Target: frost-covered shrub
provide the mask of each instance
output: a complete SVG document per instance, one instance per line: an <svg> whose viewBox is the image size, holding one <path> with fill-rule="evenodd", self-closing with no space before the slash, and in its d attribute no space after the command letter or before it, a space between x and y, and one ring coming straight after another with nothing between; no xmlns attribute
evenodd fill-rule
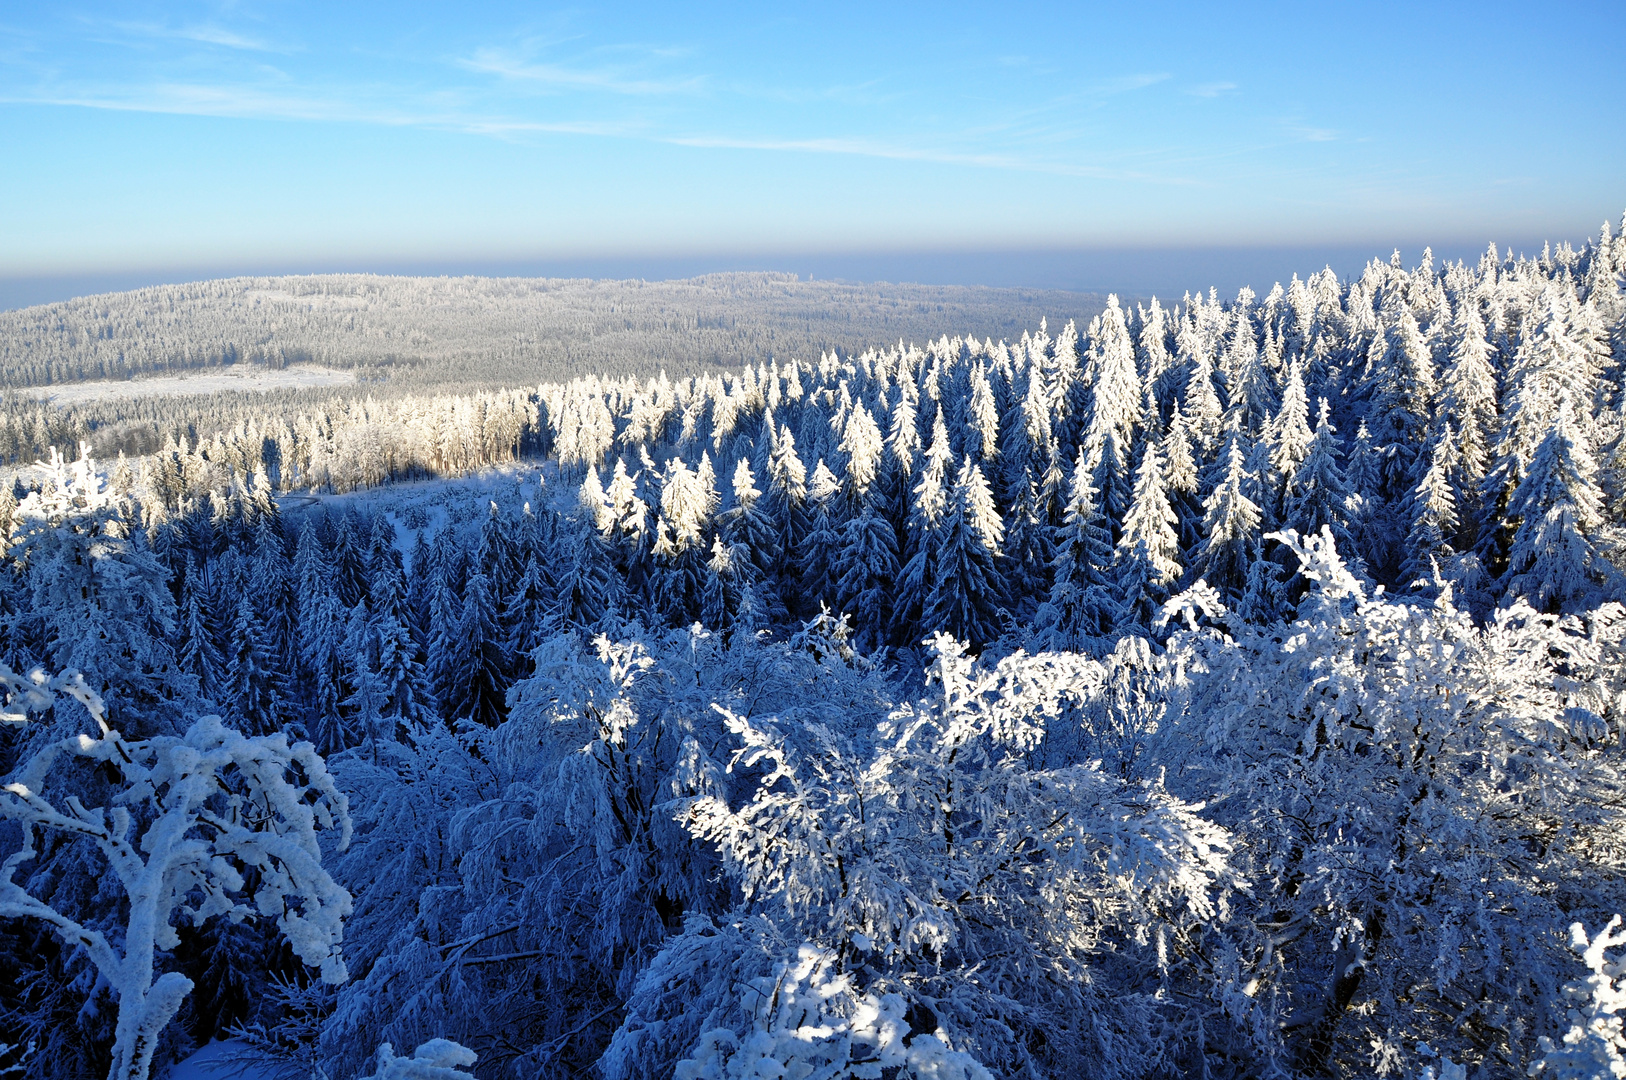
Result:
<svg viewBox="0 0 1626 1080"><path fill-rule="evenodd" d="M1626 1009L1626 986L1616 984L1626 973L1626 959L1611 956L1605 951L1626 943L1626 933L1621 930L1621 917L1615 914L1606 926L1589 939L1581 922L1570 927L1570 943L1590 971L1589 976L1564 986L1564 996L1574 1003L1567 1014L1571 1025L1558 1046L1546 1035L1539 1038L1541 1057L1530 1066L1529 1075L1561 1080L1617 1080L1626 1075L1626 1037L1621 1012Z"/></svg>
<svg viewBox="0 0 1626 1080"><path fill-rule="evenodd" d="M685 1028L684 1012L731 1014L733 1026L702 1031L687 1067L695 1076L764 1075L770 1057L795 1074L787 1054L801 1052L833 1069L838 1060L919 1069L918 1075L980 1075L984 1066L1004 1072L1126 1077L1178 1066L1197 1010L1171 1003L1165 988L1179 984L1202 993L1193 962L1204 948L1219 952L1228 894L1241 884L1230 865L1230 838L1154 781L1123 781L1090 764L1035 769L1028 760L1064 701L1094 693L1101 683L1095 662L1075 655L1018 656L985 666L949 637L937 638L928 694L870 723L798 723L719 710L739 745L728 767L753 779L737 797L702 793L680 804L687 828L718 845L742 898L724 928L696 922L665 948L710 972L709 982L677 1001L666 988L691 983L675 963L656 961L629 1001L629 1027ZM614 1057L638 1042L620 1035L611 1052L610 1075L632 1075ZM760 968L742 978L739 960L701 961L710 948ZM760 972L765 954L777 966Z"/></svg>

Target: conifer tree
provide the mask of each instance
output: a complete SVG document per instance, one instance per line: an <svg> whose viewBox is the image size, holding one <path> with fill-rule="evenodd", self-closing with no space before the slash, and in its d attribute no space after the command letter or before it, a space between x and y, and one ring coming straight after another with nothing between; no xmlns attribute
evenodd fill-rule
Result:
<svg viewBox="0 0 1626 1080"><path fill-rule="evenodd" d="M1491 350L1477 303L1470 295L1458 304L1451 332L1450 363L1441 380L1440 411L1457 433L1463 470L1458 496L1475 492L1485 475L1498 424L1496 374L1491 358Z"/></svg>
<svg viewBox="0 0 1626 1080"><path fill-rule="evenodd" d="M1260 529L1260 510L1243 492L1248 481L1240 435L1233 435L1226 453L1224 476L1205 503L1204 536L1191 569L1192 578L1200 578L1229 598L1240 599L1246 588L1250 561Z"/></svg>
<svg viewBox="0 0 1626 1080"><path fill-rule="evenodd" d="M509 669L517 679L529 677L528 658L545 639L548 632L549 616L555 605L555 591L537 556L533 554L527 557L524 570L514 592L504 603L502 619L505 634L504 643Z"/></svg>
<svg viewBox="0 0 1626 1080"><path fill-rule="evenodd" d="M228 700L234 726L245 732L258 735L272 734L281 728L284 714L284 687L273 658L271 645L267 642L249 590L241 589L232 628L224 695Z"/></svg>
<svg viewBox="0 0 1626 1080"><path fill-rule="evenodd" d="M775 572L781 572L788 567L791 555L799 549L800 542L810 523L807 510L807 471L796 450L794 435L787 426L771 428L771 446L767 475L767 488L763 495L761 510L777 528L778 536L772 549L777 557Z"/></svg>
<svg viewBox="0 0 1626 1080"><path fill-rule="evenodd" d="M1529 312L1506 379L1505 407L1494 447L1492 464L1480 486L1481 530L1476 548L1488 565L1497 566L1511 539L1512 523L1520 517L1513 509L1515 493L1527 474L1539 445L1549 436L1561 404L1568 402L1573 414L1568 426L1586 456L1591 457L1589 404L1593 396L1593 373L1587 351L1574 339L1563 315L1558 289L1548 285L1534 310Z"/></svg>
<svg viewBox="0 0 1626 1080"><path fill-rule="evenodd" d="M379 742L384 735L385 723L383 716L386 693L376 667L376 638L372 632L367 605L363 602L351 610L347 620L345 647L348 681L352 690L342 703L345 711L344 731L340 738L342 746L364 745L371 748L376 762Z"/></svg>
<svg viewBox="0 0 1626 1080"><path fill-rule="evenodd" d="M1142 393L1134 358L1134 348L1115 296L1111 296L1093 338L1088 377L1092 388L1091 411L1083 442L1102 504L1111 520L1120 520L1127 508L1130 491L1129 458L1142 417Z"/></svg>
<svg viewBox="0 0 1626 1080"><path fill-rule="evenodd" d="M1196 530L1201 518L1201 507L1196 498L1199 486L1199 472L1190 434L1190 427L1178 402L1174 406L1166 434L1161 445L1166 487L1171 503L1179 518L1178 525L1182 549L1190 551L1197 541Z"/></svg>
<svg viewBox="0 0 1626 1080"><path fill-rule="evenodd" d="M203 694L211 698L217 698L226 674L225 662L217 644L215 618L207 587L202 581L195 562L189 555L186 560L182 592L183 608L181 622L182 643L177 659L180 669L194 675Z"/></svg>
<svg viewBox="0 0 1626 1080"><path fill-rule="evenodd" d="M1247 580L1236 609L1240 618L1257 625L1270 625L1282 619L1286 609L1286 588L1281 579L1281 569L1275 560L1267 556L1262 538L1253 543L1247 570Z"/></svg>
<svg viewBox="0 0 1626 1080"><path fill-rule="evenodd" d="M1251 322L1245 308L1240 306L1236 311L1232 345L1227 354L1228 401L1223 424L1226 432L1241 433L1253 439L1261 436L1281 406L1274 375L1257 347Z"/></svg>
<svg viewBox="0 0 1626 1080"><path fill-rule="evenodd" d="M272 660L277 669L279 679L285 682L292 674L294 666L293 604L290 593L291 568L283 549L283 538L275 515L267 514L259 518L254 531L254 552L248 583Z"/></svg>
<svg viewBox="0 0 1626 1080"><path fill-rule="evenodd" d="M725 545L740 548L752 564L752 580L763 581L769 578L781 561L778 530L762 509L762 493L757 487L749 460L743 458L738 461L732 479L733 505L718 517L718 533Z"/></svg>
<svg viewBox="0 0 1626 1080"><path fill-rule="evenodd" d="M847 421L843 438L839 448L846 461L844 492L850 506L858 506L868 495L877 477L886 448L879 428L861 401L855 405Z"/></svg>
<svg viewBox="0 0 1626 1080"><path fill-rule="evenodd" d="M1302 536L1315 536L1325 526L1331 528L1339 551L1352 557L1356 554L1349 526L1353 493L1340 462L1341 454L1330 418L1330 407L1326 398L1319 401L1317 426L1303 461L1287 485L1281 520L1283 528L1295 530Z"/></svg>
<svg viewBox="0 0 1626 1080"><path fill-rule="evenodd" d="M1137 473L1133 499L1123 525L1117 548L1121 559L1132 557L1145 559L1150 568L1149 581L1154 588L1164 589L1180 577L1179 540L1176 531L1177 517L1169 501L1165 483L1161 451L1157 443L1148 441Z"/></svg>
<svg viewBox="0 0 1626 1080"><path fill-rule="evenodd" d="M1185 390L1183 409L1194 447L1205 462L1218 444L1223 426L1224 411L1215 384L1215 371L1212 358L1206 350L1200 350Z"/></svg>
<svg viewBox="0 0 1626 1080"><path fill-rule="evenodd" d="M1518 523L1503 580L1511 594L1525 597L1540 610L1567 611L1614 584L1619 575L1598 552L1591 538L1604 518L1594 479L1596 465L1577 431L1569 402L1562 402L1549 433L1536 450L1525 477L1512 498L1508 512Z"/></svg>
<svg viewBox="0 0 1626 1080"><path fill-rule="evenodd" d="M340 604L346 610L351 609L365 597L367 592L367 571L364 551L357 537L351 515L344 511L339 516L333 539L330 558L333 575L332 586L335 590Z"/></svg>
<svg viewBox="0 0 1626 1080"><path fill-rule="evenodd" d="M564 527L559 530L556 549L560 566L549 628L589 628L598 625L607 613L619 606L623 598L623 582L614 567L612 552L588 521L566 518Z"/></svg>
<svg viewBox="0 0 1626 1080"><path fill-rule="evenodd" d="M946 473L951 452L945 423L940 414L934 422L934 434L916 485L905 537L905 558L893 607L893 639L901 644L914 645L927 615L927 601L937 574L936 563L941 536L940 529L948 507L949 495Z"/></svg>
<svg viewBox="0 0 1626 1080"><path fill-rule="evenodd" d="M1401 570L1401 584L1412 584L1431 581L1435 562L1442 562L1453 553L1449 540L1457 531L1458 523L1454 492L1448 473L1448 464L1454 443L1454 433L1449 422L1443 424L1431 455L1430 464L1418 486L1410 493L1405 513L1410 522L1405 544L1405 556Z"/></svg>
<svg viewBox="0 0 1626 1080"><path fill-rule="evenodd" d="M1269 429L1270 454L1269 461L1273 473L1284 484L1284 489L1273 493L1272 501L1280 505L1280 499L1286 495L1301 465L1308 455L1313 437L1308 421L1308 404L1300 361L1296 357L1289 365L1281 406Z"/></svg>
<svg viewBox="0 0 1626 1080"><path fill-rule="evenodd" d="M945 632L977 649L999 636L1003 597L997 564L1004 530L981 469L967 454L960 469L942 521L934 572L923 612L923 629L929 632Z"/></svg>
<svg viewBox="0 0 1626 1080"><path fill-rule="evenodd" d="M1389 499L1401 499L1414 480L1413 471L1433 409L1437 380L1432 353L1409 305L1402 305L1399 317L1388 331L1386 348L1379 354L1375 353L1383 339L1376 340L1373 347L1377 362L1368 376L1372 384L1370 414L1372 439L1382 449L1380 491Z"/></svg>
<svg viewBox="0 0 1626 1080"><path fill-rule="evenodd" d="M1081 446L1075 467L1063 525L1057 530L1055 570L1050 595L1035 616L1037 646L1046 650L1103 652L1113 631L1119 609L1104 574L1112 559L1111 537L1100 514L1085 452Z"/></svg>
<svg viewBox="0 0 1626 1080"><path fill-rule="evenodd" d="M467 643L461 631L462 606L451 582L449 573L444 568L435 583L430 607L431 631L428 647L427 675L444 719L451 720L461 715L467 694L467 685L462 675L469 666Z"/></svg>
<svg viewBox="0 0 1626 1080"><path fill-rule="evenodd" d="M798 554L800 603L804 613L818 612L821 604L834 599L836 582L832 561L840 548L840 534L837 529L834 505L840 490L839 483L821 459L817 462L809 487L809 503L814 521L803 539L802 547Z"/></svg>
<svg viewBox="0 0 1626 1080"><path fill-rule="evenodd" d="M466 719L488 727L495 727L506 715L505 701L507 686L504 649L492 582L477 568L465 585L463 609L459 628L466 667L457 674L464 687L458 719Z"/></svg>
<svg viewBox="0 0 1626 1080"><path fill-rule="evenodd" d="M424 730L433 714L432 694L423 659L424 645L414 633L407 602L405 577L397 553L391 544L387 550L375 549L369 583L368 608L373 655L371 670L381 686L384 698L381 715L391 724L387 736L404 738L407 732Z"/></svg>
<svg viewBox="0 0 1626 1080"><path fill-rule="evenodd" d="M979 460L990 459L998 454L999 414L993 389L983 364L979 361L971 370L967 421L969 426L967 434L968 451Z"/></svg>
<svg viewBox="0 0 1626 1080"><path fill-rule="evenodd" d="M1048 594L1050 573L1055 556L1053 530L1043 505L1038 482L1029 477L1007 516L1004 549L1004 589L1012 616L1025 620L1031 615L1033 607Z"/></svg>
<svg viewBox="0 0 1626 1080"><path fill-rule="evenodd" d="M1114 567L1112 577L1112 591L1116 609L1113 618L1115 629L1120 633L1147 634L1168 595L1168 591L1159 581L1160 576L1144 541L1136 541L1130 549L1121 553Z"/></svg>
<svg viewBox="0 0 1626 1080"><path fill-rule="evenodd" d="M342 609L332 585L332 572L324 549L311 522L307 521L300 534L293 568L298 590L299 662L308 687L313 741L324 754L343 749L342 730L340 726L340 703L344 693L345 670L343 661L345 628Z"/></svg>

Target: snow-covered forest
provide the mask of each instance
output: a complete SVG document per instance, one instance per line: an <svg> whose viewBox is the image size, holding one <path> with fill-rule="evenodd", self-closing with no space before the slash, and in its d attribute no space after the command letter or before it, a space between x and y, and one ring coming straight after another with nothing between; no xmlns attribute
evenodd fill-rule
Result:
<svg viewBox="0 0 1626 1080"><path fill-rule="evenodd" d="M982 336L1014 337L1047 315L1093 316L1103 305L1096 295L1037 290L802 281L790 274L728 273L670 282L551 279L417 278L347 275L230 279L152 288L0 312L0 465L44 458L50 446L90 442L99 456L152 453L168 438L208 439L242 424L317 413L339 414L370 401L538 384L590 370L606 377L719 371L770 356L807 358L830 350L859 351L871 344L936 337L946 325ZM186 397L136 397L147 378L226 370L289 373L321 364L359 376L361 389L282 390L244 395L194 391ZM131 394L52 408L40 400L43 390L86 380L130 380Z"/></svg>
<svg viewBox="0 0 1626 1080"><path fill-rule="evenodd" d="M1324 269L1264 292L1108 305L1087 323L1035 320L1017 337L942 336L799 360L770 346L727 374L598 374L531 387L297 401L105 462L60 452L0 497L0 676L11 702L0 726L0 1076L144 1078L218 1037L308 1077L926 1077L1623 1076L1626 849L1626 241L1607 226L1591 241L1519 259L1491 248L1475 265L1375 260L1349 282ZM524 482L455 486L493 466Z"/></svg>

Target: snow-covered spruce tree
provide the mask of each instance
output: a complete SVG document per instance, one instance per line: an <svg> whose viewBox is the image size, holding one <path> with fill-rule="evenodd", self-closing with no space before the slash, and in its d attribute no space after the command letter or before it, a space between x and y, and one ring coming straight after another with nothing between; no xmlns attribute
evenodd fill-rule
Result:
<svg viewBox="0 0 1626 1080"><path fill-rule="evenodd" d="M505 599L501 615L501 622L504 629L504 647L508 670L522 676L528 673L524 669L530 655L546 636L549 613L555 603L556 585L534 552L526 556L524 567L513 593Z"/></svg>
<svg viewBox="0 0 1626 1080"><path fill-rule="evenodd" d="M1113 561L1110 534L1102 520L1082 447L1075 468L1063 526L1058 530L1053 583L1049 597L1035 616L1035 647L1049 651L1074 651L1097 653L1107 645L1117 617L1117 607L1104 574Z"/></svg>
<svg viewBox="0 0 1626 1080"><path fill-rule="evenodd" d="M293 567L297 588L298 664L308 688L306 724L315 743L323 754L335 753L346 745L339 703L346 694L343 681L345 617L332 586L330 564L312 523L307 521L300 534Z"/></svg>
<svg viewBox="0 0 1626 1080"><path fill-rule="evenodd" d="M225 674L225 663L216 639L216 622L208 588L203 582L194 560L187 557L182 585L183 609L181 613L180 628L182 643L177 657L178 667L193 677L204 694L212 698L218 694Z"/></svg>
<svg viewBox="0 0 1626 1080"><path fill-rule="evenodd" d="M610 611L615 609L623 600L623 579L616 572L610 547L585 519L564 518L556 534L554 552L559 568L554 604L550 613L549 629L556 632L564 628L593 627Z"/></svg>
<svg viewBox="0 0 1626 1080"><path fill-rule="evenodd" d="M1117 551L1126 557L1142 546L1153 572L1152 583L1162 589L1177 580L1181 573L1178 538L1175 528L1177 518L1168 498L1161 452L1158 443L1149 441L1145 446L1137 473L1132 501L1123 525Z"/></svg>
<svg viewBox="0 0 1626 1080"><path fill-rule="evenodd" d="M1487 469L1498 426L1496 373L1477 300L1469 295L1459 302L1451 329L1450 362L1441 376L1439 409L1457 433L1460 458L1464 466L1457 497L1475 492Z"/></svg>
<svg viewBox="0 0 1626 1080"><path fill-rule="evenodd" d="M979 465L968 456L963 461L941 524L935 560L935 573L923 610L922 623L929 631L947 633L979 649L1000 635L1004 596L998 564L1004 528Z"/></svg>
<svg viewBox="0 0 1626 1080"><path fill-rule="evenodd" d="M889 628L891 607L898 570L897 544L892 526L867 500L862 511L847 523L840 553L833 568L839 609L851 617L858 635L857 646L864 651L873 651L885 643Z"/></svg>
<svg viewBox="0 0 1626 1080"><path fill-rule="evenodd" d="M169 640L175 629L176 604L167 584L168 572L145 545L143 533L124 517L114 496L107 490L84 445L79 459L70 465L53 447L49 464L40 467L43 483L20 502L14 513L8 555L27 584L28 617L37 627L39 652L55 670L78 670L104 698L110 717L130 731L144 734L171 729L196 688L178 670Z"/></svg>
<svg viewBox="0 0 1626 1080"><path fill-rule="evenodd" d="M268 639L257 616L250 589L241 589L230 635L230 643L222 695L231 718L238 726L254 734L269 734L281 728L286 714L286 685L275 661L276 644Z"/></svg>
<svg viewBox="0 0 1626 1080"><path fill-rule="evenodd" d="M836 582L834 576L833 561L840 548L840 534L837 529L839 481L821 459L816 463L808 489L808 504L811 514L811 525L803 535L796 559L801 606L804 610L826 604L834 597Z"/></svg>
<svg viewBox="0 0 1626 1080"><path fill-rule="evenodd" d="M1046 770L1025 764L1063 701L1093 694L1101 675L1095 662L1076 656L1011 657L997 665L979 665L954 640L937 636L928 696L898 708L871 731L859 724L817 725L724 712L739 745L730 770L762 777L746 802L703 793L690 802L683 819L698 836L717 841L744 900L723 925L696 919L666 949L688 957L714 949L691 978L690 1008L737 1024L701 1032L680 1076L746 1076L735 1062L797 1070L819 1062L835 1076L891 1066L902 1076L984 1076L965 1056L1003 1075L1140 1076L1184 1061L1202 1024L1225 1026L1216 1014L1198 1017L1155 991L1160 982L1201 984L1189 951L1198 925L1211 927L1233 886L1228 837L1155 784L1126 784L1089 765ZM663 1002L653 974L678 975L657 960L632 1004L646 1025ZM779 961L751 972L768 980L739 987L733 974L741 952ZM777 984L799 1001L793 1009L758 1011L759 993ZM894 1015L892 1034L873 1032L877 1013Z"/></svg>
<svg viewBox="0 0 1626 1080"><path fill-rule="evenodd" d="M463 655L466 666L454 676L465 686L461 709L455 715L455 719L465 719L490 727L500 723L504 715L504 700L507 690L506 657L493 594L493 585L485 574L477 571L471 575L465 587L464 603L459 628L463 643Z"/></svg>
<svg viewBox="0 0 1626 1080"><path fill-rule="evenodd" d="M1456 533L1458 522L1455 498L1446 464L1453 449L1454 434L1448 422L1442 428L1430 457L1430 463L1420 482L1410 495L1403 513L1410 523L1405 545L1405 558L1402 563L1400 582L1402 586L1429 583L1438 572L1436 568L1454 553L1448 539Z"/></svg>
<svg viewBox="0 0 1626 1080"><path fill-rule="evenodd" d="M1354 545L1348 526L1354 494L1340 462L1341 453L1335 431L1330 420L1330 405L1325 397L1319 401L1317 426L1305 457L1287 485L1281 520L1284 528L1296 531L1303 535L1318 534L1323 526L1330 527L1341 552L1353 553Z"/></svg>
<svg viewBox="0 0 1626 1080"><path fill-rule="evenodd" d="M772 614L782 621L786 614L776 584L776 572L783 562L782 552L778 548L780 529L762 507L762 491L756 488L755 478L748 460L742 457L736 466L733 478L733 505L718 516L718 536L734 553L735 558L747 564L745 569L755 589Z"/></svg>
<svg viewBox="0 0 1626 1080"><path fill-rule="evenodd" d="M905 645L914 644L924 628L928 601L936 578L936 564L943 520L948 511L952 492L948 478L951 453L946 425L939 414L934 424L934 434L913 492L910 514L902 541L902 568L899 574L892 612L892 637L895 644Z"/></svg>
<svg viewBox="0 0 1626 1080"><path fill-rule="evenodd" d="M0 815L20 827L21 843L0 866L0 916L39 921L85 954L119 999L109 1080L146 1080L162 1035L194 984L176 971L159 972L165 954L179 943L177 920L197 926L210 919L272 917L296 955L334 985L348 977L339 946L352 899L323 868L318 830L336 829L341 851L351 835L346 802L310 743L290 745L284 735L247 738L208 715L195 721L185 734L127 741L108 724L104 701L76 672L50 679L39 672L26 679L0 666L9 709L0 719L11 724L27 723L27 714L51 707L58 693L81 703L98 731L48 742L11 775L0 794ZM94 846L121 891L122 933L105 933L79 912L61 909L15 878L39 854L46 840ZM85 806L96 770L110 775L105 802Z"/></svg>
<svg viewBox="0 0 1626 1080"><path fill-rule="evenodd" d="M1188 573L1193 579L1201 577L1228 599L1239 599L1246 588L1250 556L1254 550L1260 527L1260 508L1243 492L1247 479L1240 433L1233 435L1226 453L1223 477L1215 487L1205 506L1204 538Z"/></svg>
<svg viewBox="0 0 1626 1080"><path fill-rule="evenodd" d="M1569 403L1562 404L1549 432L1536 451L1508 509L1510 519L1518 521L1504 578L1509 595L1523 597L1543 611L1567 611L1594 606L1607 591L1618 588L1619 572L1600 555L1591 538L1604 520L1594 477L1596 466L1577 433Z"/></svg>
<svg viewBox="0 0 1626 1080"><path fill-rule="evenodd" d="M1609 605L1582 619L1540 614L1521 602L1500 609L1483 629L1452 605L1448 590L1422 604L1375 596L1344 565L1326 528L1318 538L1279 533L1312 586L1290 625L1180 631L1169 639L1164 661L1170 705L1151 751L1161 765L1181 764L1175 792L1213 797L1213 818L1235 834L1236 867L1253 889L1237 906L1259 930L1251 951L1256 972L1238 986L1280 1030L1299 1069L1397 1067L1416 1041L1506 1075L1522 1072L1536 1035L1554 1029L1562 1015L1563 943L1554 931L1578 909L1597 917L1621 904L1618 847L1610 840L1626 807L1619 764L1604 748L1616 724L1626 612Z"/></svg>

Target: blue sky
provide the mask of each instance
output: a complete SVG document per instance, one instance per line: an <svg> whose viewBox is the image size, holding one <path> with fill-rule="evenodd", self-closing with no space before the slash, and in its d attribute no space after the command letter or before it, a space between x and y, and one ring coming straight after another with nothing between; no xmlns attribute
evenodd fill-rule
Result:
<svg viewBox="0 0 1626 1080"><path fill-rule="evenodd" d="M1465 246L1582 238L1626 207L1626 4L1309 5L859 4L533 6L273 2L121 4L0 2L0 276L18 279L185 268L367 269L505 266L552 260L752 260L858 254L1153 248Z"/></svg>

